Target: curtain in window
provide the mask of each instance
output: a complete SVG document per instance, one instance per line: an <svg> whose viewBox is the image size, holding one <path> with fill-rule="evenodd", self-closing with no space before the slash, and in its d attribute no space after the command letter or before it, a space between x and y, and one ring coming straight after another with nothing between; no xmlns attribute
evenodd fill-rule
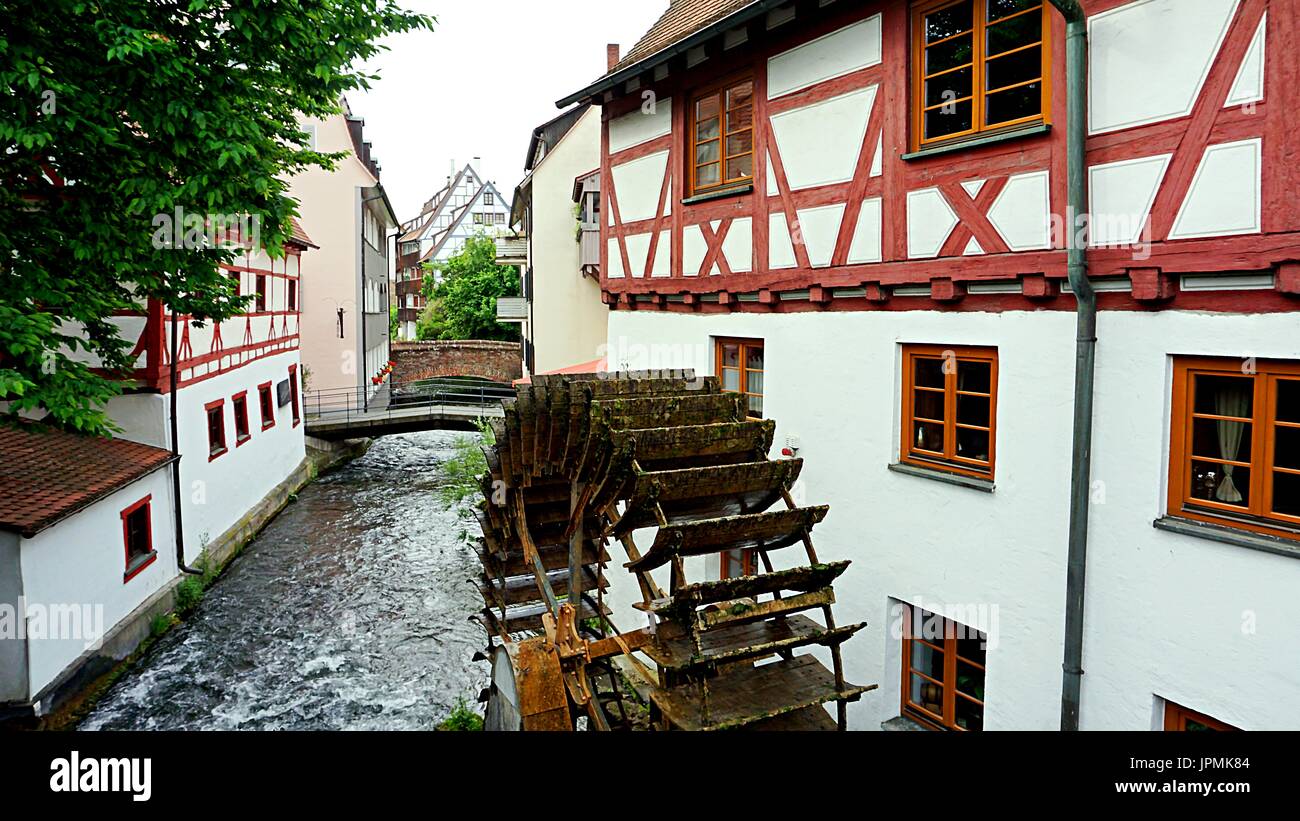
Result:
<svg viewBox="0 0 1300 821"><path fill-rule="evenodd" d="M1215 393L1216 413L1221 416L1244 417L1250 413L1251 394L1245 386L1225 387ZM1239 461L1238 454L1247 423L1236 421L1218 420L1217 431L1221 458L1231 461ZM1214 494L1219 501L1231 504L1239 503L1244 499L1234 482L1233 477L1235 469L1233 465L1224 465L1224 478Z"/></svg>

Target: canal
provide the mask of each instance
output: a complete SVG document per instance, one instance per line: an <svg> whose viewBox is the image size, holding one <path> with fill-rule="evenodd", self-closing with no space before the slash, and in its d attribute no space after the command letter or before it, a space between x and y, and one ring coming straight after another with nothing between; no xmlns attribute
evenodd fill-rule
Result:
<svg viewBox="0 0 1300 821"><path fill-rule="evenodd" d="M461 433L426 432L379 439L366 455L310 485L235 560L188 619L163 637L140 663L117 682L81 724L81 729L132 730L386 730L435 728L462 700L476 710L476 694L487 684L487 666L470 658L485 642L484 633L466 617L483 605L472 581L480 567L466 540L467 522L438 497Z"/></svg>

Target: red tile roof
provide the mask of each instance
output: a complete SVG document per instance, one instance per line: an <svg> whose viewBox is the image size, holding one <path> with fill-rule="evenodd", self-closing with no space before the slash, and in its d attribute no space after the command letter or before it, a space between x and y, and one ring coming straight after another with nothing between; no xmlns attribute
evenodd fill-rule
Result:
<svg viewBox="0 0 1300 821"><path fill-rule="evenodd" d="M86 437L33 425L20 427L0 426L0 529L18 533L29 538L59 521L172 462L174 458L170 451L125 440Z"/></svg>
<svg viewBox="0 0 1300 821"><path fill-rule="evenodd" d="M290 242L300 245L305 248L319 248L319 246L312 242L312 241L296 218L291 218L291 235Z"/></svg>
<svg viewBox="0 0 1300 821"><path fill-rule="evenodd" d="M756 0L671 0L669 7L661 17L612 70L611 74L650 57L746 7L753 4Z"/></svg>

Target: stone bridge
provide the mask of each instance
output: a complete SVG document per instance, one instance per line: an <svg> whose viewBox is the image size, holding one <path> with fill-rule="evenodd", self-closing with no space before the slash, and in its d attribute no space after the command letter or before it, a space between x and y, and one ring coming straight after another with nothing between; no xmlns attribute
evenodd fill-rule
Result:
<svg viewBox="0 0 1300 821"><path fill-rule="evenodd" d="M508 383L522 377L522 349L520 343L489 341L466 340L462 341L399 342L391 344L392 358L395 364L392 380L397 384L447 376L473 376L496 382Z"/></svg>

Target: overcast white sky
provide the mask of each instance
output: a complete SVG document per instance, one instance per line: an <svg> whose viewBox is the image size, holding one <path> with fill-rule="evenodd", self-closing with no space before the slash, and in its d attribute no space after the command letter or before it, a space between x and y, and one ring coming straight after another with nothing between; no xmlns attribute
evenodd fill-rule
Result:
<svg viewBox="0 0 1300 821"><path fill-rule="evenodd" d="M523 163L532 129L561 113L554 103L605 73L605 44L620 43L625 54L667 7L669 0L403 0L402 6L438 17L436 31L394 36L384 42L390 49L365 67L382 76L369 92L348 95L354 114L365 118L365 134L382 166L382 180L400 220L413 218L422 204L444 183L452 159L461 167L475 156L482 157L481 171L509 198L523 174Z"/></svg>

